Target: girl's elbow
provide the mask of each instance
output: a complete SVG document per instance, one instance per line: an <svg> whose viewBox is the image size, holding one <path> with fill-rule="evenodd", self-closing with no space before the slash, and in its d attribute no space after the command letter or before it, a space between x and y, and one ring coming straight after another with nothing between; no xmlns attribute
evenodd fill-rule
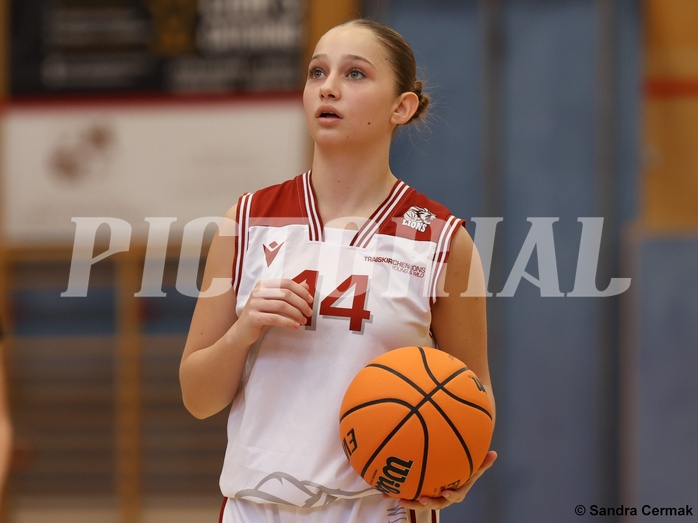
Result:
<svg viewBox="0 0 698 523"><path fill-rule="evenodd" d="M183 393L182 398L185 409L195 418L201 420L206 419L220 412L221 408L216 409L206 402L203 402L194 398L189 397L187 394Z"/></svg>

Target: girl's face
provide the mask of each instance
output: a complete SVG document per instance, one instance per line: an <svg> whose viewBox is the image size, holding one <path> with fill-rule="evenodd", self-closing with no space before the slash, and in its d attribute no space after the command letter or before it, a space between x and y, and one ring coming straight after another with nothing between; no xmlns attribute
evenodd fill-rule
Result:
<svg viewBox="0 0 698 523"><path fill-rule="evenodd" d="M402 97L396 93L395 75L380 42L369 29L349 24L331 29L319 41L309 65L303 100L309 132L316 143L324 145L376 144L378 139L389 142L396 124L403 123L395 114L399 107Z"/></svg>

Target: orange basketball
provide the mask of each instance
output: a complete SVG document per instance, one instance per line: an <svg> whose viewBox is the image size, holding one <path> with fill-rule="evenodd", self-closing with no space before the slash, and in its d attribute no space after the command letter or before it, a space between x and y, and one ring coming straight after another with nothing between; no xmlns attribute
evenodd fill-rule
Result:
<svg viewBox="0 0 698 523"><path fill-rule="evenodd" d="M405 347L390 351L373 360L357 374L347 389L340 409L340 435L343 447L351 465L372 487L394 498L416 499L421 496L438 497L443 489L455 489L467 481L483 462L492 438L493 422L489 399L477 376L460 361L447 353L433 348Z"/></svg>

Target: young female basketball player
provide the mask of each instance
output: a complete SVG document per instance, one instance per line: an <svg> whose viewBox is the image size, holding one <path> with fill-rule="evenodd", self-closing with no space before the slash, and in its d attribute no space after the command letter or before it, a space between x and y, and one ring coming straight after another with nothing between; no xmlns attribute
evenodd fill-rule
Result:
<svg viewBox="0 0 698 523"><path fill-rule="evenodd" d="M202 286L182 358L180 376L184 402L191 414L203 419L232 404L228 424L228 443L220 483L225 498L221 522L268 522L355 523L401 521L438 521L438 510L463 499L473 483L497 458L491 451L474 477L456 490L444 490L441 497L409 501L390 499L369 488L348 464L338 436L338 411L344 393L353 376L371 359L391 349L411 345L437 346L465 362L478 375L493 401L487 358L483 273L472 242L461 220L396 178L389 167L389 149L394 130L422 115L429 101L415 77L414 54L405 40L391 29L371 21L355 20L333 28L320 39L310 63L303 98L309 132L315 144L311 170L286 182L242 196L225 217L210 248ZM226 292L204 292L228 280Z"/></svg>

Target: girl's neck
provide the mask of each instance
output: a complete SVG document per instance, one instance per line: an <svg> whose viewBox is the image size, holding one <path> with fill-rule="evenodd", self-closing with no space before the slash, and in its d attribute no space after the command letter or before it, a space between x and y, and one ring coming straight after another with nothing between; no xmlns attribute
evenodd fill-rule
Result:
<svg viewBox="0 0 698 523"><path fill-rule="evenodd" d="M318 202L320 213L326 225L334 220L350 217L368 218L385 199L396 182L396 178L390 170L388 158L373 158L369 155L357 154L339 156L323 154L316 149L312 166L312 183Z"/></svg>

